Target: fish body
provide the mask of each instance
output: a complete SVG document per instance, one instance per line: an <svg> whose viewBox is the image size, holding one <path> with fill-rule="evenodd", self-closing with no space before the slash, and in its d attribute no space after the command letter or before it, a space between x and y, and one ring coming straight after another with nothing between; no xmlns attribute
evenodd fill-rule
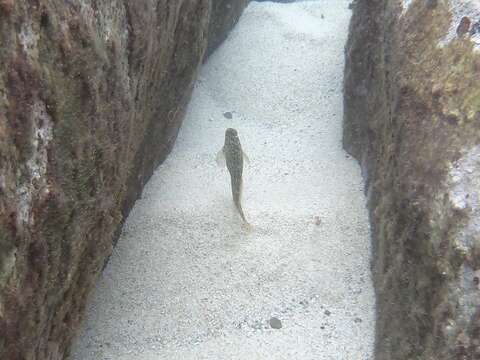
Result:
<svg viewBox="0 0 480 360"><path fill-rule="evenodd" d="M248 157L244 153L242 149L237 130L232 128L228 128L225 133L225 142L223 147L217 156L217 163L220 165L226 165L231 177L231 187L233 200L236 208L244 222L248 224L241 205L241 201L243 184L243 177L242 179L243 172L244 160L248 161Z"/></svg>

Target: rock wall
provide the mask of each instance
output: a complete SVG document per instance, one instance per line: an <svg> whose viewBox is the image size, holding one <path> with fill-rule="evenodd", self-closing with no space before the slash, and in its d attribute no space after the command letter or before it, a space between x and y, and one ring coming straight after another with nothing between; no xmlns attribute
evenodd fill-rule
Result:
<svg viewBox="0 0 480 360"><path fill-rule="evenodd" d="M0 97L0 359L63 359L82 317L87 297L108 255L119 227L156 166L167 156L175 140L209 36L214 40L212 48L217 45L238 18L247 1L196 0L80 1L41 0L27 1L0 0ZM224 3L235 5L223 11L211 11ZM211 28L210 24L223 23L223 17L229 19L224 26Z"/></svg>
<svg viewBox="0 0 480 360"><path fill-rule="evenodd" d="M378 359L424 359L429 360L480 359L480 34L480 3L475 0L356 0L349 39L346 49L344 147L360 161L367 180L367 188L375 248L373 268L377 294L378 313L376 354Z"/></svg>
<svg viewBox="0 0 480 360"><path fill-rule="evenodd" d="M207 56L211 54L226 38L229 31L237 22L243 10L250 0L212 0L212 14L209 28L207 52Z"/></svg>

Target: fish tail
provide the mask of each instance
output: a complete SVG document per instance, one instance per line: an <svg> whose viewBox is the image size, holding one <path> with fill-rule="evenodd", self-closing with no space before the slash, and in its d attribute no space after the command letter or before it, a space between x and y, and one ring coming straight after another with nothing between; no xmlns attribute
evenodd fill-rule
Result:
<svg viewBox="0 0 480 360"><path fill-rule="evenodd" d="M237 180L232 177L232 194L234 203L243 221L248 224L241 205L241 199L242 193L243 183L241 179Z"/></svg>
<svg viewBox="0 0 480 360"><path fill-rule="evenodd" d="M236 207L241 217L244 222L248 223L243 212L243 209L242 209L240 201L236 201L238 202L235 202Z"/></svg>

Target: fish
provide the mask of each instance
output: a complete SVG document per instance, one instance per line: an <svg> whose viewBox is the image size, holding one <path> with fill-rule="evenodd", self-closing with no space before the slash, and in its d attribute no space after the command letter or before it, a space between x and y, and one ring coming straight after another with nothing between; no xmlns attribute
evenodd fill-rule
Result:
<svg viewBox="0 0 480 360"><path fill-rule="evenodd" d="M241 204L243 185L243 180L242 176L243 172L244 160L248 163L250 162L248 156L243 152L237 130L228 127L225 132L225 142L223 147L218 153L216 157L216 161L219 166L222 167L226 166L230 174L231 180L231 186L233 201L237 210L245 224L249 225L244 214Z"/></svg>

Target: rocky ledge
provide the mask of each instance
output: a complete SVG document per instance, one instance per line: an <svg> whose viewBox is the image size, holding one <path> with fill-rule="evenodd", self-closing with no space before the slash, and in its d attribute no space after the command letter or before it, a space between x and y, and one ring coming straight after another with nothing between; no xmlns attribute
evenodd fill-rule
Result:
<svg viewBox="0 0 480 360"><path fill-rule="evenodd" d="M480 43L480 6L477 0L357 0L355 6L346 53L344 147L361 162L366 179L375 249L373 268L378 301L377 338L376 351L378 359L443 359L480 359Z"/></svg>
<svg viewBox="0 0 480 360"><path fill-rule="evenodd" d="M63 359L68 352L71 340L81 320L87 297L106 259L112 251L112 244L122 222L156 166L165 158L174 143L197 73L210 39L209 52L219 43L234 24L246 4L247 0L149 1L92 1L35 0L31 1L0 0L0 104L0 358L12 360Z"/></svg>

